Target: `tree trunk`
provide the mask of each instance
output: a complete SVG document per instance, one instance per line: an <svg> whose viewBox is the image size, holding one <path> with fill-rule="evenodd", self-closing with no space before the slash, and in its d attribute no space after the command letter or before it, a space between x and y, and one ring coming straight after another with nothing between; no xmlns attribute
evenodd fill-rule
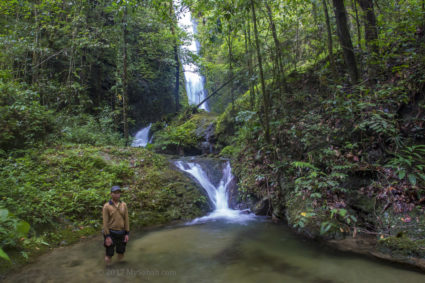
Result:
<svg viewBox="0 0 425 283"><path fill-rule="evenodd" d="M180 76L180 64L179 60L178 53L177 41L175 39L174 46L174 57L176 66L175 69L175 86L174 90L175 106L175 111L178 112L180 108L179 96Z"/></svg>
<svg viewBox="0 0 425 283"><path fill-rule="evenodd" d="M336 74L335 63L334 57L333 54L333 47L332 32L331 28L330 19L328 11L328 8L326 0L322 0L322 2L324 9L325 14L326 24L328 39L328 53L330 66L333 73Z"/></svg>
<svg viewBox="0 0 425 283"><path fill-rule="evenodd" d="M38 39L39 33L38 14L38 9L37 5L38 1L36 1L34 5L35 6L34 10L35 20L35 34L33 51L32 58L32 84L34 84L37 82L38 78L38 56L37 52L39 37Z"/></svg>
<svg viewBox="0 0 425 283"><path fill-rule="evenodd" d="M299 39L300 21L298 17L297 16L296 23L296 32L295 49L295 53L294 66L294 70L297 71L297 65L300 53Z"/></svg>
<svg viewBox="0 0 425 283"><path fill-rule="evenodd" d="M357 6L356 1L357 0L352 0L352 5L355 12L356 25L357 29L357 37L358 43L357 45L360 50L361 48L361 27L359 19Z"/></svg>
<svg viewBox="0 0 425 283"><path fill-rule="evenodd" d="M352 84L356 84L358 80L358 71L354 52L351 37L349 30L347 19L347 14L343 0L333 0L334 11L336 19L339 40L343 50L344 60L350 76Z"/></svg>
<svg viewBox="0 0 425 283"><path fill-rule="evenodd" d="M282 54L281 45L279 40L277 34L276 26L274 21L272 11L267 1L265 1L265 5L267 10L267 13L270 24L270 29L271 29L274 42L275 46L275 53L276 61L278 72L278 80L280 95L283 96L284 89L285 90L287 90L287 87L284 74L284 69L282 61Z"/></svg>
<svg viewBox="0 0 425 283"><path fill-rule="evenodd" d="M230 80L233 76L233 65L232 63L233 59L232 40L231 29L230 24L229 22L228 28L228 32L226 41L227 41L228 48L229 64L229 73L228 77ZM236 116L234 105L235 100L234 97L234 93L233 80L231 80L230 85L231 106L231 115L235 123L236 121L235 114Z"/></svg>
<svg viewBox="0 0 425 283"><path fill-rule="evenodd" d="M422 8L423 18L422 23L423 21L422 25L422 28L425 28L425 0L422 0Z"/></svg>
<svg viewBox="0 0 425 283"><path fill-rule="evenodd" d="M263 96L264 112L264 122L265 138L268 144L269 142L270 144L270 135L269 118L270 112L269 114L270 104L268 94L267 95L264 76L262 62L261 50L258 33L256 16L254 0L250 0L251 4L252 17L254 25L254 33L256 45L256 49L258 60L260 75L261 88Z"/></svg>
<svg viewBox="0 0 425 283"><path fill-rule="evenodd" d="M377 44L378 34L375 14L374 10L373 1L371 0L357 0L363 11L364 15L365 38L366 44L370 53L373 53L378 54L378 48Z"/></svg>
<svg viewBox="0 0 425 283"><path fill-rule="evenodd" d="M128 123L128 84L127 61L127 11L127 7L125 7L123 19L122 23L123 25L123 99L123 128L124 134L125 144L128 145L129 136Z"/></svg>
<svg viewBox="0 0 425 283"><path fill-rule="evenodd" d="M245 52L247 57L248 75L248 81L250 93L250 104L251 110L254 110L255 106L255 97L254 88L252 80L253 76L253 72L252 51L251 47L250 30L250 26L249 19L246 23L246 26L244 31L245 33Z"/></svg>
<svg viewBox="0 0 425 283"><path fill-rule="evenodd" d="M173 8L173 1L170 1L170 9L169 14L170 12L170 18L174 20L171 21L171 32L173 36L174 40L174 48L173 46L175 65L175 86L174 91L175 107L175 111L178 112L180 108L179 96L180 76L180 64L178 54L178 48L176 36L175 31L175 14Z"/></svg>

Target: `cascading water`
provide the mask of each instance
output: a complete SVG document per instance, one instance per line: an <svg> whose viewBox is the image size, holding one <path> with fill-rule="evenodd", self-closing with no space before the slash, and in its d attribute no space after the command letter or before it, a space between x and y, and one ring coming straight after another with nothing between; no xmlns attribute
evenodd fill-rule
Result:
<svg viewBox="0 0 425 283"><path fill-rule="evenodd" d="M223 170L221 179L218 185L216 186L211 182L206 173L199 164L192 162L176 161L175 164L179 169L189 174L196 179L207 193L214 206L214 211L208 215L194 220L188 224L193 224L218 219L225 219L231 222L244 222L255 218L254 214L246 214L239 210L234 210L229 207L228 200L229 200L228 193L228 188L234 177L231 171L230 163L226 161L226 165Z"/></svg>
<svg viewBox="0 0 425 283"><path fill-rule="evenodd" d="M184 71L186 91L188 96L189 104L193 105L197 105L207 97L207 92L205 88L205 77L201 75L197 66L187 60L182 60L182 66ZM181 13L177 13L178 23L179 27L186 31L191 39L190 45L183 45L182 48L185 53L193 53L198 55L200 50L200 43L193 37L197 32L197 25L195 19L192 19L191 14L188 8L183 6L180 0L174 0L174 4L178 7ZM209 108L207 102L204 102L199 108L209 111Z"/></svg>
<svg viewBox="0 0 425 283"><path fill-rule="evenodd" d="M135 136L131 146L134 147L146 147L149 142L150 144L149 136L149 132L152 125L153 124L149 124L147 127L143 128L137 132Z"/></svg>

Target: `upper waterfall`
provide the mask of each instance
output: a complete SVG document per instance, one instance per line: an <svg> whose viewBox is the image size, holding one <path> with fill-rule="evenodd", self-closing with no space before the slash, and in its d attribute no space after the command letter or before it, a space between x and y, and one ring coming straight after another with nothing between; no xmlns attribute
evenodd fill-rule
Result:
<svg viewBox="0 0 425 283"><path fill-rule="evenodd" d="M189 103L191 105L197 105L207 97L207 92L205 88L205 77L200 74L198 66L186 59L181 60L185 78L185 85ZM189 8L182 5L181 0L174 0L174 4L178 7L178 11L182 11L179 13L176 12L178 20L179 27L186 31L190 38L191 38L190 45L181 45L182 50L198 55L200 50L200 45L194 36L197 32L197 25L196 20L192 18ZM204 102L199 108L209 111L209 108L207 102Z"/></svg>

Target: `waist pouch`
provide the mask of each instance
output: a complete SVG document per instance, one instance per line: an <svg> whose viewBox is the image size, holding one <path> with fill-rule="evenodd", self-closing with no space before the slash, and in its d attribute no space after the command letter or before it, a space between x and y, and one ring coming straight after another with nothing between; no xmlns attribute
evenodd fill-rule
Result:
<svg viewBox="0 0 425 283"><path fill-rule="evenodd" d="M125 235L125 230L110 230L112 229L109 230L111 234L120 235Z"/></svg>

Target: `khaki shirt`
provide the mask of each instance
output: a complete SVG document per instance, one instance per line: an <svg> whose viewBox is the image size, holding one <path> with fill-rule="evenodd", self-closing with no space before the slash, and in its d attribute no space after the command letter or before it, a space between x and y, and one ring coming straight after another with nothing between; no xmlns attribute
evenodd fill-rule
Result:
<svg viewBox="0 0 425 283"><path fill-rule="evenodd" d="M110 230L125 230L127 235L130 232L129 225L128 209L126 203L120 201L116 206L112 200L108 201L103 207L103 232L106 236L110 234Z"/></svg>

